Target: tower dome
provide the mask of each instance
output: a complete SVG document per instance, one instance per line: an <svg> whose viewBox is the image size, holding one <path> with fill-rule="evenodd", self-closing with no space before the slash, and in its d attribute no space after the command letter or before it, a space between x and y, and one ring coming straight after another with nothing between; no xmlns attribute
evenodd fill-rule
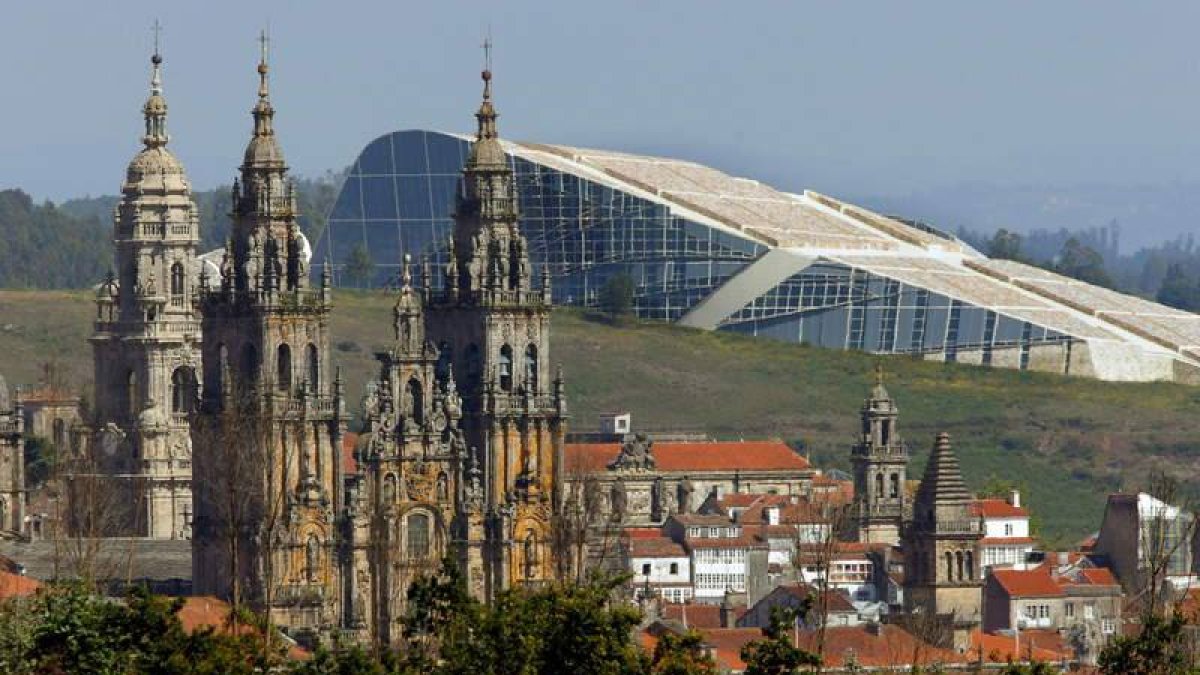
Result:
<svg viewBox="0 0 1200 675"><path fill-rule="evenodd" d="M140 193L163 194L176 193L184 195L190 195L190 186L181 162L166 148L169 138L166 129L166 123L168 107L162 91L161 65L163 61L161 55L156 52L151 59L152 65L151 92L143 107L145 130L142 140L145 147L133 158L127 169L123 193Z"/></svg>

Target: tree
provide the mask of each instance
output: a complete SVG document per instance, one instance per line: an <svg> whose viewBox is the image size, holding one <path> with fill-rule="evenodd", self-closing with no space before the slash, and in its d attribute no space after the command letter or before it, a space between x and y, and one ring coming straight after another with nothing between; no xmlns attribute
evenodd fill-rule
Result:
<svg viewBox="0 0 1200 675"><path fill-rule="evenodd" d="M1054 270L1060 274L1089 283L1105 287L1112 287L1113 283L1105 268L1103 257L1094 249L1082 243L1076 237L1071 237L1064 244L1060 252Z"/></svg>
<svg viewBox="0 0 1200 675"><path fill-rule="evenodd" d="M1183 265L1178 263L1173 263L1168 266L1156 296L1157 301L1168 306L1187 311L1195 312L1200 311L1200 283L1185 271Z"/></svg>
<svg viewBox="0 0 1200 675"><path fill-rule="evenodd" d="M1001 227L988 243L987 254L990 258L1018 261L1022 260L1021 248L1022 244L1022 237L1016 233Z"/></svg>
<svg viewBox="0 0 1200 675"><path fill-rule="evenodd" d="M346 259L344 271L347 277L359 288L365 287L369 282L374 271L374 264L365 245L360 242L351 250Z"/></svg>
<svg viewBox="0 0 1200 675"><path fill-rule="evenodd" d="M1169 675L1193 673L1195 665L1188 648L1186 633L1186 621L1182 615L1176 613L1168 618L1155 615L1146 616L1137 635L1116 637L1101 652L1098 663L1101 671L1107 675Z"/></svg>
<svg viewBox="0 0 1200 675"><path fill-rule="evenodd" d="M718 671L717 664L704 648L702 637L695 629L681 635L668 631L660 637L655 647L650 667L650 675L717 675Z"/></svg>
<svg viewBox="0 0 1200 675"><path fill-rule="evenodd" d="M746 663L745 675L792 675L800 673L801 668L807 666L819 667L823 661L819 656L799 648L792 643L789 634L789 628L796 619L795 612L782 608L774 608L772 612L770 626L763 629L764 639L754 641L745 645L740 652L741 659Z"/></svg>
<svg viewBox="0 0 1200 675"><path fill-rule="evenodd" d="M627 273L621 272L609 278L600 289L598 298L600 307L614 322L632 311L634 303L635 285L633 280Z"/></svg>

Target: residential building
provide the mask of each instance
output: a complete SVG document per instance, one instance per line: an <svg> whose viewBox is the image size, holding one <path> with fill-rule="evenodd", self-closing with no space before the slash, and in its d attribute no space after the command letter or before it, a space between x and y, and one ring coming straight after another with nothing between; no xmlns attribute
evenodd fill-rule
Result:
<svg viewBox="0 0 1200 675"><path fill-rule="evenodd" d="M990 569L998 567L1013 568L1024 568L1028 563L1030 555L1034 550L1035 543L1030 534L1029 513L1021 504L1019 491L1013 490L1007 499L976 499L971 504L971 515L983 519L983 537L980 541L980 564L985 573Z"/></svg>
<svg viewBox="0 0 1200 675"><path fill-rule="evenodd" d="M768 628L771 624L773 610L781 608L797 611L807 610L800 618L801 626L806 629L815 629L823 622L828 626L854 626L862 623L858 611L843 591L834 590L824 590L804 584L784 584L775 587L771 592L748 609L737 622L737 627L749 627Z"/></svg>
<svg viewBox="0 0 1200 675"><path fill-rule="evenodd" d="M666 536L658 528L631 528L624 531L624 547L628 570L633 574L629 583L636 599L655 596L668 603L682 603L692 600L694 593L692 574L692 558L682 544Z"/></svg>
<svg viewBox="0 0 1200 675"><path fill-rule="evenodd" d="M1148 588L1150 568L1162 566L1162 581L1181 589L1197 585L1195 551L1198 540L1191 513L1144 492L1135 494L1119 493L1109 495L1100 529L1093 550L1095 554L1103 556L1129 596L1138 597Z"/></svg>

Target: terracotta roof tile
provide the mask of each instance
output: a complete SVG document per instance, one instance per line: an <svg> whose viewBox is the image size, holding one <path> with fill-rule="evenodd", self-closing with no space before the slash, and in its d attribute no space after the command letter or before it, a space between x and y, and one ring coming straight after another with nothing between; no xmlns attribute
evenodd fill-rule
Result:
<svg viewBox="0 0 1200 675"><path fill-rule="evenodd" d="M766 544L754 534L743 534L737 537L718 537L714 538L698 537L687 537L684 541L684 547L690 550L701 549L714 549L765 548Z"/></svg>
<svg viewBox="0 0 1200 675"><path fill-rule="evenodd" d="M984 545L995 545L993 546L1006 545L1034 544L1035 540L1030 537L984 537L979 542Z"/></svg>
<svg viewBox="0 0 1200 675"><path fill-rule="evenodd" d="M653 539L647 538L632 538L628 543L630 556L654 558L665 557L687 557L687 553L681 545L669 538L661 537Z"/></svg>
<svg viewBox="0 0 1200 675"><path fill-rule="evenodd" d="M998 635L975 630L971 636L971 646L967 654L969 661L978 661L980 649L982 648L984 661L990 663L1002 663L1034 660L1044 662L1060 662L1064 659L1073 659L1074 655L1064 644L1061 636L1055 631L1025 630L1020 632L1020 654L1016 654L1017 641L1014 635Z"/></svg>
<svg viewBox="0 0 1200 675"><path fill-rule="evenodd" d="M982 516L986 518L1026 518L1030 515L1025 508L1013 506L1004 500L1000 499L978 499L971 502L970 511L972 516Z"/></svg>
<svg viewBox="0 0 1200 675"><path fill-rule="evenodd" d="M994 569L991 576L1005 591L1011 597L1060 597L1064 595L1064 591L1062 587L1051 575L1047 566L1043 565L1029 570L1016 570Z"/></svg>
<svg viewBox="0 0 1200 675"><path fill-rule="evenodd" d="M809 462L781 441L742 441L738 442L654 442L651 451L658 470L673 472L727 471L735 470L798 471L810 469ZM620 454L620 443L578 443L565 445L567 471L595 472L604 470Z"/></svg>
<svg viewBox="0 0 1200 675"><path fill-rule="evenodd" d="M0 599L4 599L16 597L22 597L32 595L41 587L41 583L32 578L4 571L0 571Z"/></svg>
<svg viewBox="0 0 1200 675"><path fill-rule="evenodd" d="M720 628L720 605L693 603L666 603L662 605L662 618L668 620L681 623L686 623L689 628ZM734 623L746 613L746 606L735 606L730 621Z"/></svg>

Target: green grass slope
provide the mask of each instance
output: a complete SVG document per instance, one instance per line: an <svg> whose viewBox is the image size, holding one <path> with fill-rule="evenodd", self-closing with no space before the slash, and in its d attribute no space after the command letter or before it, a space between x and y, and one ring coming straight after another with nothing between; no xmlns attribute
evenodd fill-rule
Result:
<svg viewBox="0 0 1200 675"><path fill-rule="evenodd" d="M900 430L915 455L909 476L918 478L935 432L950 431L969 483L977 489L999 478L1022 486L1042 533L1053 542L1069 542L1098 528L1106 492L1140 487L1151 469L1165 469L1187 479L1200 453L1200 389L1171 384L1115 384L1049 375L926 362L900 357L885 359L889 388L901 408ZM858 424L858 410L868 389L876 357L649 323L616 327L591 321L575 310L556 312L551 357L564 365L574 429L593 429L599 411L627 410L633 413L635 427L643 429L703 431L722 438L778 437L804 446L818 466L848 468L848 451ZM90 387L92 355L86 342L94 309L88 293L0 291L0 370L11 383L35 382L42 362L54 359L73 381ZM373 354L390 340L391 299L384 293L339 291L333 317L334 359L344 367L349 391L357 394L375 370Z"/></svg>

